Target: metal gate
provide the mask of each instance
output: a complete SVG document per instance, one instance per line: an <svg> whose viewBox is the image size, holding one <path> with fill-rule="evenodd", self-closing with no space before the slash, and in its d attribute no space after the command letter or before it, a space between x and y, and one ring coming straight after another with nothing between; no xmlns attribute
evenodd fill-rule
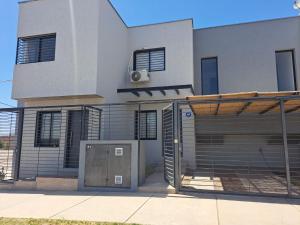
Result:
<svg viewBox="0 0 300 225"><path fill-rule="evenodd" d="M181 159L181 179L180 190L187 191L212 192L239 194L276 195L296 197L300 197L300 109L296 100L280 99L268 100L252 99L248 101L231 101L219 100L215 102L193 102L181 103L180 109L190 108L193 112L193 117L189 113L180 113L182 123L180 131L183 147L183 155ZM234 108L240 109L235 113Z"/></svg>
<svg viewBox="0 0 300 225"><path fill-rule="evenodd" d="M174 133L174 113L173 104L171 104L171 105L165 108L162 112L162 136L164 164L164 173L165 179L170 185L175 186L175 154Z"/></svg>
<svg viewBox="0 0 300 225"><path fill-rule="evenodd" d="M18 178L19 165L20 159L21 140L22 136L23 116L23 109L1 109L0 112L0 182L5 182L12 181Z"/></svg>

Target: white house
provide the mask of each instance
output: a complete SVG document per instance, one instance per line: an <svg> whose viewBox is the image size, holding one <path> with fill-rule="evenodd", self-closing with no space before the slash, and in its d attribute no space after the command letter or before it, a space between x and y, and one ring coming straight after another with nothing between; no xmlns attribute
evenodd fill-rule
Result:
<svg viewBox="0 0 300 225"><path fill-rule="evenodd" d="M194 29L192 19L129 27L124 22L109 0L30 0L19 3L18 46L14 72L12 98L25 107L22 144L20 159L19 177L24 179L59 174L63 176L77 176L80 135L76 130L83 121L81 115L83 106L103 106L98 109L89 108L86 134L102 140L134 140L138 137L145 149L147 166L159 166L166 162L162 146L165 146L163 135L163 111L175 100L183 100L190 96L199 95L200 100L215 100L233 93L246 93L247 98L259 97L257 92L273 93L273 97L284 97L297 94L299 83L300 59L300 17L295 17L201 29ZM182 172L194 170L198 167L198 158L202 156L197 153L201 124L209 120L200 118L196 111L202 109L187 103L180 108L183 157L182 164ZM215 110L217 115L221 104L217 103L204 112ZM245 106L240 102L238 106L244 110ZM136 116L137 110L141 111L141 117ZM236 139L245 144L242 137ZM136 128L139 119L140 128ZM252 137L255 143L258 137ZM91 120L96 123L90 126ZM264 93L264 97L272 95Z"/></svg>

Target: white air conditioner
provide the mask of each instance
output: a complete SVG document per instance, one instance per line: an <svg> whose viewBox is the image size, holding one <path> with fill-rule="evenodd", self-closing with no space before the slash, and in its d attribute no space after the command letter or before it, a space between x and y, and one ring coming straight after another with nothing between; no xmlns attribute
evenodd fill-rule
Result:
<svg viewBox="0 0 300 225"><path fill-rule="evenodd" d="M146 82L150 81L150 76L147 70L142 70L138 71L132 71L130 74L130 78L132 83L135 83Z"/></svg>

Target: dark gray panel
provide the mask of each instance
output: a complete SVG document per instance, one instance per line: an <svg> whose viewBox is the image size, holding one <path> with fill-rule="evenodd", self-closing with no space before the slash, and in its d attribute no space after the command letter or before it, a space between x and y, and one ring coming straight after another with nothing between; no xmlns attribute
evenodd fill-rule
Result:
<svg viewBox="0 0 300 225"><path fill-rule="evenodd" d="M109 146L107 145L94 145L90 147L92 148L87 147L86 153L85 172L85 186L92 187L105 187L107 186L108 164L108 160Z"/></svg>
<svg viewBox="0 0 300 225"><path fill-rule="evenodd" d="M276 66L277 70L278 88L279 91L293 91L296 89L295 82L295 69L293 52L292 50L290 51L284 51L276 52Z"/></svg>

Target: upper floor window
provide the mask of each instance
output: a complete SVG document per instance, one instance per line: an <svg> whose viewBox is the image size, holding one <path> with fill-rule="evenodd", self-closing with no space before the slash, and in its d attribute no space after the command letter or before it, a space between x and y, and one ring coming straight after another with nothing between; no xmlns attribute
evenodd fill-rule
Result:
<svg viewBox="0 0 300 225"><path fill-rule="evenodd" d="M276 51L276 66L277 70L278 90L281 91L294 91L297 89L296 84L295 68L294 51L292 50L289 50L285 51Z"/></svg>
<svg viewBox="0 0 300 225"><path fill-rule="evenodd" d="M163 71L166 69L165 62L165 48L158 48L156 49L152 49L135 51L134 54L134 70L145 70L145 69L149 72Z"/></svg>
<svg viewBox="0 0 300 225"><path fill-rule="evenodd" d="M138 133L140 129L140 138L142 140L157 140L157 111L153 110L148 110L150 111L141 111L140 113L140 117L139 119L139 114L137 110L135 113L135 138L137 141L138 137ZM140 119L140 128L138 125Z"/></svg>
<svg viewBox="0 0 300 225"><path fill-rule="evenodd" d="M35 147L59 147L60 138L61 122L61 112L38 112L37 115L36 134Z"/></svg>
<svg viewBox="0 0 300 225"><path fill-rule="evenodd" d="M55 59L56 34L49 34L51 35L46 35L30 37L19 38L18 41L17 53L16 64L24 64L42 62L50 61L54 61Z"/></svg>
<svg viewBox="0 0 300 225"><path fill-rule="evenodd" d="M205 95L210 95L217 94L219 93L218 76L218 61L217 57L212 57L214 58L203 58L201 61L201 67L202 87L202 94Z"/></svg>

